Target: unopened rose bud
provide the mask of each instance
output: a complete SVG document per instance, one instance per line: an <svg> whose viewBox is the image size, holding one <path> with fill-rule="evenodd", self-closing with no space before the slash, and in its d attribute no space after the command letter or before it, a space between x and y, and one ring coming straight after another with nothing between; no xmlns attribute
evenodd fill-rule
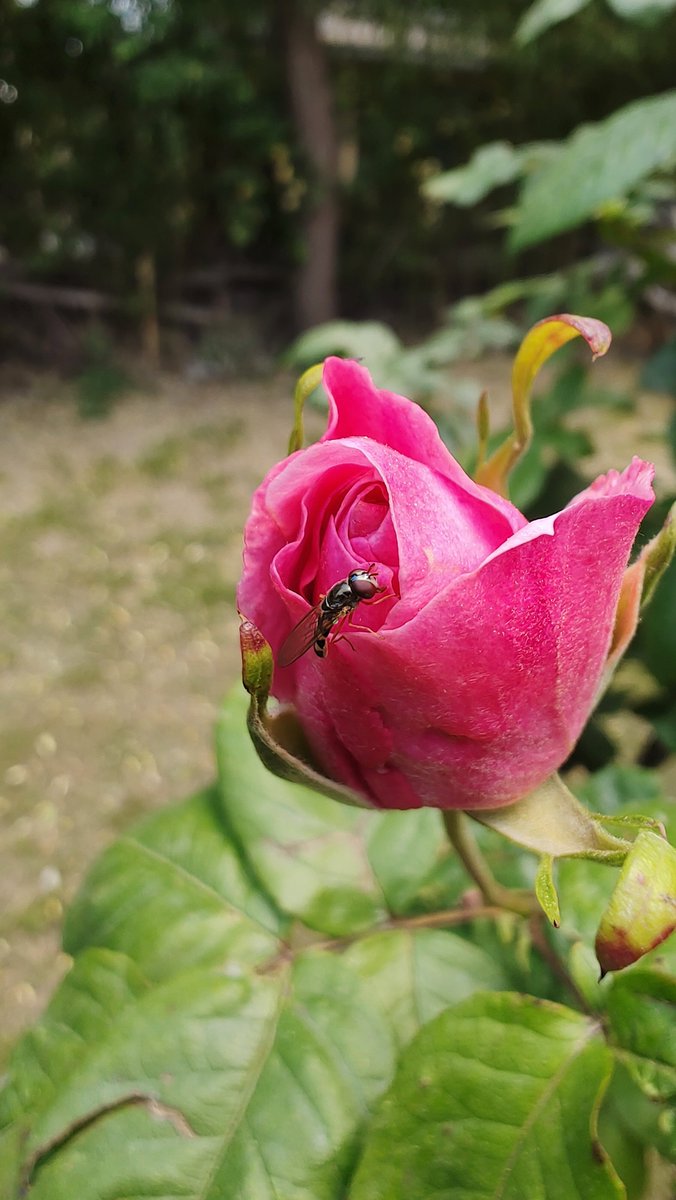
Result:
<svg viewBox="0 0 676 1200"><path fill-rule="evenodd" d="M650 831L641 831L637 836L623 864L618 881L600 924L596 939L596 953L603 974L626 967L663 942L676 927L676 851L665 839Z"/></svg>
<svg viewBox="0 0 676 1200"><path fill-rule="evenodd" d="M242 662L242 680L245 688L249 694L267 698L271 687L273 671L273 661L271 648L259 629L250 621L243 617L240 627L240 646Z"/></svg>
<svg viewBox="0 0 676 1200"><path fill-rule="evenodd" d="M255 624L242 616L240 628L240 643L242 662L242 678L244 687L251 697L247 721L249 732L258 755L270 771L292 782L301 784L352 806L364 807L364 801L360 795L323 776L310 761L311 755L304 732L293 709L286 707L271 714L267 707L273 673L273 660L270 646Z"/></svg>
<svg viewBox="0 0 676 1200"><path fill-rule="evenodd" d="M623 576L639 524L653 500L651 465L636 458L625 470L600 477L559 513L530 523L506 498L472 480L450 454L428 414L411 401L375 387L367 371L355 362L329 357L322 372L331 412L322 440L276 464L256 492L245 534L244 567L237 600L268 638L276 663L272 692L279 703L292 705L319 769L378 808L407 809L425 806L476 811L510 805L540 786L567 758L594 706L608 655ZM561 317L539 328L519 359L514 395L526 397L534 372L555 345L581 331L596 354L606 347L596 327L577 318ZM372 574L378 585L373 595L357 595L348 583L352 572Z"/></svg>

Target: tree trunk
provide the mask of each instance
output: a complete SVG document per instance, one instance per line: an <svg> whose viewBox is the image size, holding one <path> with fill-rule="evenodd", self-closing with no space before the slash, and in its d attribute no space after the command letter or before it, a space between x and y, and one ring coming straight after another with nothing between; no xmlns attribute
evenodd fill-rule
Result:
<svg viewBox="0 0 676 1200"><path fill-rule="evenodd" d="M148 365L157 370L160 364L160 337L157 307L157 291L155 261L152 252L148 251L138 256L135 262L135 269L140 323L139 328L141 352Z"/></svg>
<svg viewBox="0 0 676 1200"><path fill-rule="evenodd" d="M311 172L309 197L306 203L303 225L305 258L298 271L295 283L295 313L298 326L302 329L335 318L337 311L337 292L336 277L338 242L339 210L336 186L337 166L337 143L327 54L317 35L314 15L301 0L280 0L280 13L283 24L286 70L293 116L300 145L306 156Z"/></svg>

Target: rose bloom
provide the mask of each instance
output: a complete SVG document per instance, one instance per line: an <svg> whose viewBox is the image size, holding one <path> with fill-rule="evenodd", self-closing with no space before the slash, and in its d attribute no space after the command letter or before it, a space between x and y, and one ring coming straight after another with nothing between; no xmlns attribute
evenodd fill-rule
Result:
<svg viewBox="0 0 676 1200"><path fill-rule="evenodd" d="M406 809L428 806L469 810L505 806L531 791L562 764L576 741L592 709L608 655L623 574L640 521L653 500L651 465L635 458L625 470L600 477L558 514L529 523L509 501L472 481L445 447L431 418L412 401L375 388L367 371L354 362L329 358L322 378L331 403L328 427L320 442L293 454L273 468L255 494L245 533L244 568L238 595L239 608L264 634L276 656L296 623L353 569L373 567L383 591L376 602L360 601L349 621L333 629L325 660L310 649L288 667L275 666L272 694L295 707L317 762L326 775L349 786L378 808Z"/></svg>

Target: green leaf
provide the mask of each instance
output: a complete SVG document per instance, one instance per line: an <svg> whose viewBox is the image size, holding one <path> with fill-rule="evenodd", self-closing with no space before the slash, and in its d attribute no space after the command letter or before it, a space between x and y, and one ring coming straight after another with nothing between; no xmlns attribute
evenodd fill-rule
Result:
<svg viewBox="0 0 676 1200"><path fill-rule="evenodd" d="M120 1018L123 1012L146 994L150 986L133 961L125 955L102 949L88 949L79 957L66 980L54 996L47 1013L33 1030L27 1033L13 1052L8 1084L0 1097L0 1127L4 1127L28 1112L34 1117L52 1104L68 1078L81 1064L84 1043L97 1046L109 1035L111 1024Z"/></svg>
<svg viewBox="0 0 676 1200"><path fill-rule="evenodd" d="M435 355L429 353L425 344L418 348L406 349L391 328L381 322L369 321L358 322L344 321L334 321L311 328L295 341L286 353L286 360L293 366L303 369L330 355L337 355L364 361L372 375L377 386L407 395L414 399L421 399L443 389L447 382L443 374L434 369ZM312 399L322 393L315 392Z"/></svg>
<svg viewBox="0 0 676 1200"><path fill-rule="evenodd" d="M348 807L273 775L262 765L253 748L246 729L246 698L238 688L225 703L218 724L217 745L222 803L227 822L262 890L286 913L299 918L311 928L338 937L368 928L385 914L383 896L366 854L364 839L378 815Z"/></svg>
<svg viewBox="0 0 676 1200"><path fill-rule="evenodd" d="M496 141L480 147L465 166L438 174L423 185L422 191L428 198L470 208L495 188L514 181L522 175L523 154L507 141Z"/></svg>
<svg viewBox="0 0 676 1200"><path fill-rule="evenodd" d="M314 953L273 974L233 980L218 968L192 968L133 997L95 1033L82 1014L100 1003L96 987L88 994L92 956L67 978L53 1004L70 1024L63 1037L80 1039L65 1077L61 1074L64 1056L56 1051L52 1039L59 1036L57 1013L48 1012L43 1024L54 1026L46 1050L34 1048L35 1067L49 1083L43 1098L31 1094L24 1106L31 1128L19 1174L34 1200L115 1200L121 1197L181 1197L185 1200L267 1200L274 1196L292 1196L309 1200L336 1200L353 1157L355 1134L390 1078L393 1064L392 1038L356 976L336 960Z"/></svg>
<svg viewBox="0 0 676 1200"><path fill-rule="evenodd" d="M435 175L423 184L421 190L430 199L468 208L481 201L495 188L508 184L531 172L556 157L559 152L559 143L549 141L526 143L517 147L506 141L495 141L481 146L463 166Z"/></svg>
<svg viewBox="0 0 676 1200"><path fill-rule="evenodd" d="M622 1062L618 1060L607 1096L608 1109L607 1122L613 1122L620 1136L626 1130L630 1138L635 1138L645 1147L654 1147L666 1162L676 1163L676 1105L675 1101L660 1102L640 1087L630 1072ZM652 1200L650 1193L640 1192L640 1200ZM668 1196L672 1193L666 1192L657 1194Z"/></svg>
<svg viewBox="0 0 676 1200"><path fill-rule="evenodd" d="M503 990L510 984L503 970L485 950L448 931L419 929L415 930L400 929L379 933L355 942L342 958L367 984L369 996L392 1026L400 1045L406 1044L420 1028L448 1007L482 990Z"/></svg>
<svg viewBox="0 0 676 1200"><path fill-rule="evenodd" d="M378 815L369 826L367 841L368 856L390 911L399 914L409 911L412 903L425 886L440 859L450 852L443 830L439 810L421 809L416 811L383 813Z"/></svg>
<svg viewBox="0 0 676 1200"><path fill-rule="evenodd" d="M662 1155L676 1162L676 975L643 965L615 978L608 997L608 1014L613 1038L617 1045L617 1054L633 1086L641 1093L641 1097L630 1097L631 1111L637 1131L650 1144L654 1144Z"/></svg>
<svg viewBox="0 0 676 1200"><path fill-rule="evenodd" d="M215 787L199 794L185 802L149 818L107 850L94 866L67 915L64 933L64 947L73 956L89 946L104 946L130 956L150 979L161 979L175 972L177 963L185 966L229 961L243 969L266 961L278 951L278 938L285 926L280 914L260 892L241 861L224 824Z"/></svg>
<svg viewBox="0 0 676 1200"><path fill-rule="evenodd" d="M598 212L603 205L625 197L633 186L656 169L668 166L676 154L676 91L672 91L631 103L600 123L582 126L568 139L561 154L526 181L520 201L516 223L511 236L512 249L522 249L580 224Z"/></svg>
<svg viewBox="0 0 676 1200"><path fill-rule="evenodd" d="M666 817L668 807L660 777L654 771L640 766L621 764L611 764L582 781L578 789L579 795L592 810L609 815L621 815L631 810L648 806L651 812L657 806Z"/></svg>
<svg viewBox="0 0 676 1200"><path fill-rule="evenodd" d="M390 327L383 323L374 321L356 322L336 320L312 328L301 335L288 350L286 356L289 362L303 369L310 367L331 354L366 360L372 370L376 371L376 364L386 363L392 360L402 349L400 340Z"/></svg>
<svg viewBox="0 0 676 1200"><path fill-rule="evenodd" d="M607 1009L613 1033L619 1046L631 1057L626 1061L634 1077L653 1099L676 1100L676 977L652 968L640 967L616 978L608 996Z"/></svg>
<svg viewBox="0 0 676 1200"><path fill-rule="evenodd" d="M515 34L515 39L519 45L525 45L536 38L548 29L582 10L588 5L589 0L537 0L526 12L519 22Z"/></svg>
<svg viewBox="0 0 676 1200"><path fill-rule="evenodd" d="M646 1166L645 1145L633 1120L630 1107L635 1091L630 1080L625 1083L626 1075L621 1067L616 1067L604 1098L599 1117L599 1131L602 1142L627 1191L628 1200L648 1200L649 1194L646 1189Z"/></svg>
<svg viewBox="0 0 676 1200"><path fill-rule="evenodd" d="M393 1084L372 1123L349 1200L534 1200L617 1200L625 1191L607 1162L595 1133L597 1107L611 1071L612 1060L598 1023L557 1005L512 994L483 994L456 1006L427 1025L404 1053Z"/></svg>
<svg viewBox="0 0 676 1200"><path fill-rule="evenodd" d="M0 1131L0 1195L14 1199L18 1192L20 1166L23 1143L25 1131L20 1124L16 1123Z"/></svg>
<svg viewBox="0 0 676 1200"><path fill-rule="evenodd" d="M619 16L628 20L644 20L655 19L663 13L671 11L676 5L676 0L607 0L610 8Z"/></svg>

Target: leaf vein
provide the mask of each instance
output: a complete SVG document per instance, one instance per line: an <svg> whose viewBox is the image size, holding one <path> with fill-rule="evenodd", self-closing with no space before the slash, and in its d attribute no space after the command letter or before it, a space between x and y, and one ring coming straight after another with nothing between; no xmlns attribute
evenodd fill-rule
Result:
<svg viewBox="0 0 676 1200"><path fill-rule="evenodd" d="M196 1200L208 1200L212 1185L220 1168L238 1127L245 1118L250 1103L275 1041L280 1020L290 989L290 976L287 970L285 981L280 986L277 1006L266 1038L262 1039L258 1051L251 1064L249 1081L242 1088L240 1101L220 1141L222 1150L215 1155L213 1167L205 1181L205 1185Z"/></svg>
<svg viewBox="0 0 676 1200"><path fill-rule="evenodd" d="M129 837L121 838L119 844L124 844L139 854L144 855L170 872L176 875L192 886L195 890L200 891L217 901L221 908L228 912L237 913L257 926L267 934L272 931L257 918L225 897L209 884L204 881L173 860L141 842Z"/></svg>
<svg viewBox="0 0 676 1200"><path fill-rule="evenodd" d="M590 1040L598 1033L598 1025L592 1024L584 1030L582 1035L573 1046L569 1055L550 1079L536 1100L526 1120L521 1127L520 1133L510 1154L507 1159L492 1200L502 1200L510 1175L521 1152L526 1139L537 1120L567 1073Z"/></svg>

